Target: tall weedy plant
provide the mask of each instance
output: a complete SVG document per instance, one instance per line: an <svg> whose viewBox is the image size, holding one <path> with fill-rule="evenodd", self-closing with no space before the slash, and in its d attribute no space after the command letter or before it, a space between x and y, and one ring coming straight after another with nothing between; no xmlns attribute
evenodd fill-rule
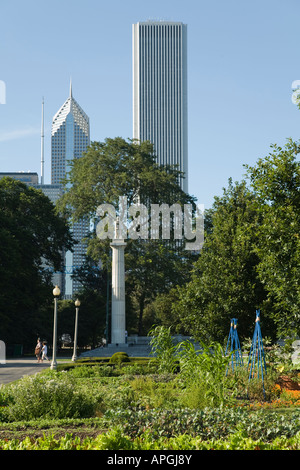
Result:
<svg viewBox="0 0 300 470"><path fill-rule="evenodd" d="M185 341L177 345L178 356L180 359L180 369L182 377L186 383L187 389L192 388L193 390L198 389L198 392L201 391L202 398L201 403L207 406L221 406L228 402L230 397L230 391L232 387L232 381L226 376L226 372L230 358L226 357L222 346L218 343L213 342L209 346L200 342L201 348L196 350L194 344L189 341Z"/></svg>
<svg viewBox="0 0 300 470"><path fill-rule="evenodd" d="M172 372L180 366L179 378L184 382L186 398L190 394L191 398L198 394L198 399L193 399L196 406L221 406L230 401L234 382L230 377L226 377L226 373L231 356L226 356L222 347L218 342L213 342L209 345L200 342L200 349L196 349L194 344L188 340L175 344L171 335L170 329L163 326L156 326L148 333L152 337L150 344L152 347L152 354L155 355L159 363L159 370L162 372Z"/></svg>
<svg viewBox="0 0 300 470"><path fill-rule="evenodd" d="M164 372L173 372L176 367L177 363L177 358L176 356L177 348L172 338L171 334L170 329L163 326L156 326L150 330L148 335L152 337L150 341L151 350L151 354L156 357L159 363L159 371Z"/></svg>

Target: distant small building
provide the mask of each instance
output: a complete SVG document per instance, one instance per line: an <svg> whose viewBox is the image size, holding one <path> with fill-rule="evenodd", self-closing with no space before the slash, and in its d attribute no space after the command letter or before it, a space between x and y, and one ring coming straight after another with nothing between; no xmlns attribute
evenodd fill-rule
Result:
<svg viewBox="0 0 300 470"><path fill-rule="evenodd" d="M39 180L38 173L34 172L27 172L21 171L19 172L0 172L0 180L4 177L9 177L20 181L29 185L33 185L38 184Z"/></svg>

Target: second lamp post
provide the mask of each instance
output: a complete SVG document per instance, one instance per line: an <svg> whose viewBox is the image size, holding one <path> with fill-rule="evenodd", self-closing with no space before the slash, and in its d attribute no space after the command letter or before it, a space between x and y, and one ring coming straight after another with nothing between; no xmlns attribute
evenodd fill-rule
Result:
<svg viewBox="0 0 300 470"><path fill-rule="evenodd" d="M75 322L74 340L74 348L73 352L72 361L75 361L77 358L76 352L77 346L77 341L78 323L78 315L80 304L80 302L78 298L75 302L76 311Z"/></svg>
<svg viewBox="0 0 300 470"><path fill-rule="evenodd" d="M50 368L52 369L56 369L57 365L56 358L57 338L57 306L58 298L60 294L60 290L58 286L54 286L56 287L53 289L54 303L54 317L53 336L53 347L52 360Z"/></svg>

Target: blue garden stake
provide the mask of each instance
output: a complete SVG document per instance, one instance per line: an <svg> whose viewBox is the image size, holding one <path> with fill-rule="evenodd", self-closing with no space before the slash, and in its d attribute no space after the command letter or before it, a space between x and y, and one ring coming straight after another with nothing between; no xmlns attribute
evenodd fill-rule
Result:
<svg viewBox="0 0 300 470"><path fill-rule="evenodd" d="M249 381L254 378L257 373L257 378L261 378L262 382L264 396L265 398L264 377L264 370L266 374L266 365L263 344L260 325L260 310L256 310L256 320L253 338L248 361L248 370L250 365L249 376Z"/></svg>
<svg viewBox="0 0 300 470"><path fill-rule="evenodd" d="M226 355L229 348L230 343L231 362L232 369L234 372L234 368L238 366L243 365L243 361L240 343L237 331L237 319L232 317L231 322L230 330L229 334L225 354ZM227 370L228 372L228 368L227 366ZM227 371L226 374L227 376Z"/></svg>

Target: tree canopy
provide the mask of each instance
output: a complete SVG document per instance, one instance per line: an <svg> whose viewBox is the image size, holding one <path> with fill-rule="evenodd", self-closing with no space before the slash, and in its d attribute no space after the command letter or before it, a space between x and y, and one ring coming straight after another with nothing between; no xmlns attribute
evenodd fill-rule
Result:
<svg viewBox="0 0 300 470"><path fill-rule="evenodd" d="M300 166L298 157L299 145L289 140L285 147L272 146L272 152L266 158L258 160L254 167L246 166L248 182L244 181L233 185L231 179L222 197L215 198L214 204L208 215L206 235L203 249L194 267L191 281L179 289L172 308L179 318L199 337L221 340L225 338L231 317L238 318L240 336L251 336L251 327L255 318L255 309L260 308L262 312L262 323L264 334L276 338L300 333L300 290L299 286L300 272L300 244L299 240L300 218Z"/></svg>
<svg viewBox="0 0 300 470"><path fill-rule="evenodd" d="M71 216L76 220L87 216L97 221L97 207L102 204L111 204L118 214L120 197L126 197L126 202L128 206L138 203L148 208L152 204L165 204L169 205L178 204L194 204L195 198L185 193L180 187L179 181L185 176L175 167L170 166L164 167L157 164L153 146L148 142L127 141L119 137L114 139L107 139L103 142L93 142L82 158L73 161L65 182L65 192L59 204L60 209ZM138 237L138 239L129 239L125 252L126 282L127 296L131 296L132 304L136 306L137 318L136 331L142 334L147 334L143 329L143 314L145 306L152 301L158 292L166 292L173 283L180 284L186 281L189 261L194 255L184 251L182 245L173 240L165 240ZM110 255L109 240L99 240L94 232L91 236L88 246L88 256L97 261L101 260L102 264L105 268L110 265Z"/></svg>
<svg viewBox="0 0 300 470"><path fill-rule="evenodd" d="M266 297L263 286L256 271L259 260L255 250L257 242L257 229L260 223L260 215L257 210L255 197L247 187L245 182L233 184L230 180L229 185L222 197L215 198L213 209L210 213L211 221L210 231L206 236L204 246L194 267L191 281L179 289L179 301L172 305L184 324L196 337L222 341L228 332L231 318L235 317L239 319L239 334L244 337L249 335L249 326L253 320L256 308L261 307Z"/></svg>
<svg viewBox="0 0 300 470"><path fill-rule="evenodd" d="M153 203L162 204L160 203L172 204L177 202L191 203L195 202L195 198L183 192L179 184L184 175L174 166L162 166L157 164L153 146L149 141L140 142L133 140L126 140L120 137L114 139L108 138L103 142L92 142L90 146L82 158L70 161L71 169L65 180L65 193L59 204L60 209L65 212L69 209L71 215L75 220L85 217L95 217L97 207L101 204L111 204L117 209L120 196L126 196L129 205L139 202L144 204Z"/></svg>
<svg viewBox="0 0 300 470"><path fill-rule="evenodd" d="M73 243L72 238L64 218L57 214L55 207L48 198L41 191L10 178L2 178L0 182L0 283L0 307L1 339L7 343L16 343L27 344L36 340L36 335L42 327L42 320L39 311L41 305L45 305L46 299L53 298L52 293L51 274L50 270L58 270L61 266L61 252L64 248L71 249Z"/></svg>
<svg viewBox="0 0 300 470"><path fill-rule="evenodd" d="M271 147L272 151L266 158L258 160L257 164L253 167L247 166L248 175L254 192L259 202L259 208L262 218L262 222L258 229L258 241L256 249L260 262L258 266L258 271L260 279L268 293L268 298L272 301L273 317L278 329L278 334L299 334L300 326L300 162L298 157L300 150L299 144L289 139L284 148L275 145Z"/></svg>

